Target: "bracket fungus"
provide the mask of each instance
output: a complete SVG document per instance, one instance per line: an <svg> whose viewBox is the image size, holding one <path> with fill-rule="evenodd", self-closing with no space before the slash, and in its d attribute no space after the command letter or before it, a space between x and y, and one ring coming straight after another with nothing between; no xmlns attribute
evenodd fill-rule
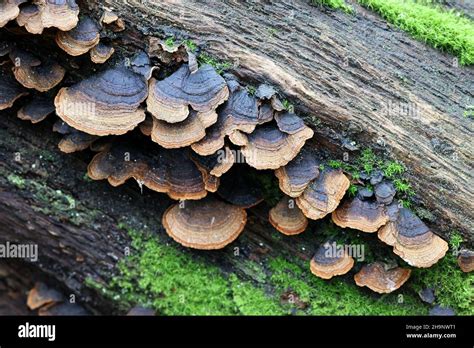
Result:
<svg viewBox="0 0 474 348"><path fill-rule="evenodd" d="M91 179L96 180L107 179L112 186L118 186L124 184L128 179L133 178L140 184L158 192L166 193L174 200L186 199L201 199L207 195L201 173L196 166L189 158L189 153L186 149L172 150L165 150L155 147L152 152L137 145L122 142L117 142L95 155L88 167L88 174Z"/></svg>
<svg viewBox="0 0 474 348"><path fill-rule="evenodd" d="M38 123L42 121L49 115L55 111L54 103L52 99L47 97L37 97L27 104L20 109L17 114L17 117L23 120L27 120L32 122L33 124Z"/></svg>
<svg viewBox="0 0 474 348"><path fill-rule="evenodd" d="M28 64L25 60L21 60L20 64L14 66L13 71L15 77L24 87L36 90L40 92L45 92L50 90L59 84L63 79L65 75L65 69L60 65L53 62L49 62L45 64L33 65Z"/></svg>
<svg viewBox="0 0 474 348"><path fill-rule="evenodd" d="M381 294L386 293L390 293L400 288L409 278L411 273L410 269L398 267L388 269L386 265L380 262L375 262L371 264L364 265L360 271L354 275L354 279L357 285L361 287L366 286L373 291Z"/></svg>
<svg viewBox="0 0 474 348"><path fill-rule="evenodd" d="M147 101L147 110L157 119L171 123L175 123L184 121L190 113L190 106L194 110L200 113L208 113L214 110L227 99L229 95L229 91L224 79L218 74L212 66L208 65L203 65L196 73L191 73L187 64L183 64L176 72L163 80L159 81L153 78L150 79L149 94Z"/></svg>
<svg viewBox="0 0 474 348"><path fill-rule="evenodd" d="M3 77L0 81L0 110L3 110L12 107L16 100L23 96L28 95L28 93L15 79L13 75L11 70L5 64L0 67L0 75Z"/></svg>
<svg viewBox="0 0 474 348"><path fill-rule="evenodd" d="M206 136L201 140L191 146L194 151L199 154L204 156L213 154L224 146L225 142L225 137L238 130L246 133L250 133L254 131L259 122L258 116L259 114L259 107L258 100L249 94L247 90L238 87L236 91L231 93L228 100L218 112L218 120L207 132Z"/></svg>
<svg viewBox="0 0 474 348"><path fill-rule="evenodd" d="M377 232L380 227L386 224L389 220L389 216L386 211L384 206L375 202L363 201L356 197L353 199L345 202L332 212L332 221L337 225L343 228L350 228L369 233Z"/></svg>
<svg viewBox="0 0 474 348"><path fill-rule="evenodd" d="M295 235L303 232L306 228L308 224L308 219L304 215L296 204L294 200L289 197L284 197L278 204L269 211L269 220L273 227L283 234L288 235Z"/></svg>
<svg viewBox="0 0 474 348"><path fill-rule="evenodd" d="M97 64L102 64L106 62L113 54L116 50L111 46L100 42L90 50L91 61Z"/></svg>
<svg viewBox="0 0 474 348"><path fill-rule="evenodd" d="M327 214L332 213L337 207L350 185L349 179L345 176L341 170L325 168L314 181L310 183L303 193L303 194L296 198L297 204L306 216L311 219L316 220L324 218Z"/></svg>
<svg viewBox="0 0 474 348"><path fill-rule="evenodd" d="M280 131L289 134L295 134L303 130L307 127L302 119L296 115L292 113L288 112L277 112L274 117Z"/></svg>
<svg viewBox="0 0 474 348"><path fill-rule="evenodd" d="M392 203L394 196L395 198L396 191L394 186L391 182L385 181L384 181L377 184L376 183L375 190L375 196L378 203L387 205Z"/></svg>
<svg viewBox="0 0 474 348"><path fill-rule="evenodd" d="M252 133L248 137L247 144L241 148L241 152L245 157L248 164L257 169L277 169L288 164L291 160L295 158L307 140L311 138L314 133L310 128L306 126L292 134L288 134L281 131L272 124L266 124L259 127Z"/></svg>
<svg viewBox="0 0 474 348"><path fill-rule="evenodd" d="M53 289L49 288L45 283L37 282L31 290L29 291L27 299L27 305L29 309L34 310L46 305L63 301L65 297L61 293Z"/></svg>
<svg viewBox="0 0 474 348"><path fill-rule="evenodd" d="M0 28L4 27L8 22L14 19L18 16L20 12L20 8L18 7L23 3L27 1L25 0L3 0L1 1L0 2Z"/></svg>
<svg viewBox="0 0 474 348"><path fill-rule="evenodd" d="M318 177L319 173L319 164L315 157L306 151L303 150L291 161L285 166L283 166L275 170L275 175L279 181L279 186L282 191L289 196L295 198L301 195L309 184L312 181Z"/></svg>
<svg viewBox="0 0 474 348"><path fill-rule="evenodd" d="M69 31L58 31L55 38L57 45L71 56L79 56L86 53L95 46L99 44L100 38L99 29L95 21L88 17L83 17L75 28Z"/></svg>
<svg viewBox="0 0 474 348"><path fill-rule="evenodd" d="M24 26L27 31L32 34L41 34L45 28L55 27L62 31L69 31L78 25L79 18L79 8L74 0L36 0L32 3L22 8L20 14L17 19L17 21L20 26Z"/></svg>
<svg viewBox="0 0 474 348"><path fill-rule="evenodd" d="M61 151L65 153L71 153L84 150L91 146L99 137L82 132L75 129L71 127L61 120L59 120L54 123L53 127L53 131L64 135L58 146Z"/></svg>
<svg viewBox="0 0 474 348"><path fill-rule="evenodd" d="M188 146L204 138L206 134L206 129L217 121L217 114L213 109L209 112L199 112L191 110L190 114L184 121L177 123L170 123L153 118L153 125L151 135L152 140L165 148L179 148Z"/></svg>
<svg viewBox="0 0 474 348"><path fill-rule="evenodd" d="M133 129L140 123L145 120L145 112L139 106L147 97L147 85L142 77L123 67L108 70L82 81L75 85L61 89L55 99L56 112L60 118L73 127L81 131L94 135L121 135Z"/></svg>
<svg viewBox="0 0 474 348"><path fill-rule="evenodd" d="M247 218L247 214L244 209L221 201L211 196L209 196L199 201L188 201L171 206L163 215L163 225L170 237L180 244L187 247L204 250L219 249L223 248L235 240L241 233L245 226Z"/></svg>
<svg viewBox="0 0 474 348"><path fill-rule="evenodd" d="M393 251L410 265L415 267L426 268L430 267L443 257L448 249L448 243L438 236L433 233L413 212L405 208L401 208L398 213L398 217L395 221L391 221L381 228L378 232L378 237L387 244L393 247Z"/></svg>
<svg viewBox="0 0 474 348"><path fill-rule="evenodd" d="M221 153L217 153L213 155L207 156L201 156L191 151L190 158L196 165L201 172L203 176L205 184L206 190L210 192L216 192L220 184L220 177L228 171L230 170L234 163L235 159L233 152L227 147Z"/></svg>
<svg viewBox="0 0 474 348"><path fill-rule="evenodd" d="M326 243L319 247L310 262L310 269L313 274L323 279L331 279L332 277L345 274L351 270L354 264L354 259L347 253L345 248L338 252L332 249L329 243Z"/></svg>
<svg viewBox="0 0 474 348"><path fill-rule="evenodd" d="M463 272L467 273L470 272L474 271L474 251L466 249L462 249L459 253L457 261L459 266Z"/></svg>

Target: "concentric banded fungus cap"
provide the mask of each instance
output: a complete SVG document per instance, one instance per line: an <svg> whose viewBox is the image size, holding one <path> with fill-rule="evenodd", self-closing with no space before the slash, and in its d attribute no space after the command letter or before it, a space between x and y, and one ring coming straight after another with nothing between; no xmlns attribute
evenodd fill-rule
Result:
<svg viewBox="0 0 474 348"><path fill-rule="evenodd" d="M380 229L377 237L387 244L393 246L393 251L410 265L415 267L426 268L430 267L443 257L448 249L448 243L430 231L428 227L413 213L409 209L401 208L398 214L398 219L395 221L391 221Z"/></svg>
<svg viewBox="0 0 474 348"><path fill-rule="evenodd" d="M296 158L291 161L285 166L283 166L275 170L275 174L279 181L279 186L282 191L289 196L294 198L300 196L309 184L312 181L318 177L319 173L319 164L315 157L308 152L303 150L298 154Z"/></svg>
<svg viewBox="0 0 474 348"><path fill-rule="evenodd" d="M40 282L36 282L34 287L29 291L27 299L27 305L30 310L35 310L45 305L52 303L60 302L64 300L64 296L59 292L53 289L49 288L46 284Z"/></svg>
<svg viewBox="0 0 474 348"><path fill-rule="evenodd" d="M153 126L151 134L152 140L165 148L177 148L189 146L203 138L206 134L205 130L217 121L217 114L215 111L205 112L197 112L192 110L189 115L184 121L177 123L170 123L153 118Z"/></svg>
<svg viewBox="0 0 474 348"><path fill-rule="evenodd" d="M144 101L147 95L147 86L142 77L125 68L114 68L93 76L71 87L61 89L55 99L56 112L66 123L79 130L94 135L121 135L133 129L145 119L145 111L139 108L140 103Z"/></svg>
<svg viewBox="0 0 474 348"><path fill-rule="evenodd" d="M279 112L275 114L275 120L277 124L280 131L290 134L294 134L301 131L305 129L306 127L303 120L295 114L288 112Z"/></svg>
<svg viewBox="0 0 474 348"><path fill-rule="evenodd" d="M90 50L91 61L97 64L102 64L106 62L113 54L115 50L112 46L102 43L100 43L94 47Z"/></svg>
<svg viewBox="0 0 474 348"><path fill-rule="evenodd" d="M106 24L110 24L118 20L119 19L118 15L114 12L109 10L105 10L102 16L100 22Z"/></svg>
<svg viewBox="0 0 474 348"><path fill-rule="evenodd" d="M57 63L50 63L34 67L24 65L16 66L13 69L14 74L16 79L25 87L35 89L38 91L43 92L48 91L58 85L64 77L65 73L65 69Z"/></svg>
<svg viewBox="0 0 474 348"><path fill-rule="evenodd" d="M4 27L9 21L15 19L19 15L20 11L19 5L25 2L27 0L3 0L1 1L0 2L0 28Z"/></svg>
<svg viewBox="0 0 474 348"><path fill-rule="evenodd" d="M20 109L17 114L17 117L21 119L30 121L34 124L42 121L49 115L54 112L55 109L54 104L52 99L47 97L37 97L27 104Z"/></svg>
<svg viewBox="0 0 474 348"><path fill-rule="evenodd" d="M19 98L28 94L28 92L17 82L13 76L12 71L7 66L3 65L0 68L0 76L3 76L0 80L0 110L3 110L12 107L15 101Z"/></svg>
<svg viewBox="0 0 474 348"><path fill-rule="evenodd" d="M275 89L271 86L267 84L260 84L257 89L255 93L255 96L260 99L269 99L276 94L276 93Z"/></svg>
<svg viewBox="0 0 474 348"><path fill-rule="evenodd" d="M27 31L33 34L41 34L45 28L55 27L63 31L68 31L76 27L79 20L78 16L79 12L79 8L74 0L35 0L33 4L22 7L21 12L17 19L17 21L20 26L24 26Z"/></svg>
<svg viewBox="0 0 474 348"><path fill-rule="evenodd" d="M363 201L356 197L353 199L345 202L332 212L332 219L335 224L343 228L350 228L369 233L377 232L380 227L384 225L390 220L384 206L380 205L375 202Z"/></svg>
<svg viewBox="0 0 474 348"><path fill-rule="evenodd" d="M239 130L245 133L250 133L254 131L259 121L259 107L258 100L254 97L248 94L247 90L238 88L235 92L230 95L229 99L218 113L219 117L217 123L208 129L204 138L191 146L194 151L199 154L204 156L213 154L224 146L225 141L225 137L233 133L234 131Z"/></svg>
<svg viewBox="0 0 474 348"><path fill-rule="evenodd" d="M270 104L266 103L260 105L259 109L258 118L258 124L260 125L265 123L270 122L274 119L274 111Z"/></svg>
<svg viewBox="0 0 474 348"><path fill-rule="evenodd" d="M464 249L460 251L457 261L459 266L463 272L472 272L474 269L474 251L465 249Z"/></svg>
<svg viewBox="0 0 474 348"><path fill-rule="evenodd" d="M210 192L216 192L220 184L220 177L228 171L233 166L235 159L233 152L226 146L225 149L221 149L215 154L208 156L201 156L193 152L191 154L191 160L195 163L202 174L205 182L206 190Z"/></svg>
<svg viewBox="0 0 474 348"><path fill-rule="evenodd" d="M130 67L136 74L140 75L146 79L148 81L151 77L154 70L158 69L158 67L157 66L153 66L148 55L143 51L139 51L131 60L130 63Z"/></svg>
<svg viewBox="0 0 474 348"><path fill-rule="evenodd" d="M231 171L222 176L217 194L226 201L234 205L244 208L249 208L257 205L263 201L264 199L263 193L260 187L250 175L250 173L247 168L243 168L243 166L234 166Z"/></svg>
<svg viewBox="0 0 474 348"><path fill-rule="evenodd" d="M297 204L306 216L311 219L316 220L321 219L336 209L350 185L349 179L339 170L326 168L320 174L305 190L302 195L296 198Z"/></svg>
<svg viewBox="0 0 474 348"><path fill-rule="evenodd" d="M392 203L394 196L395 198L396 191L394 186L391 182L383 181L375 186L375 196L378 203L387 205L391 203Z"/></svg>
<svg viewBox="0 0 474 348"><path fill-rule="evenodd" d="M306 127L299 131L293 134L289 134L282 132L272 124L267 124L257 128L253 133L248 136L248 144L242 147L241 151L249 165L257 169L277 169L285 165L297 155L307 140L313 136L313 132L310 128Z"/></svg>
<svg viewBox="0 0 474 348"><path fill-rule="evenodd" d="M379 293L390 293L398 289L409 279L412 270L399 267L387 269L386 265L380 262L376 262L371 264L365 265L362 268L354 277L356 284L361 287L366 286L373 291Z"/></svg>
<svg viewBox="0 0 474 348"><path fill-rule="evenodd" d="M74 131L69 134L66 134L62 139L58 145L58 147L62 152L67 153L71 153L84 150L90 147L93 142L98 139L98 136L92 135L79 131Z"/></svg>
<svg viewBox="0 0 474 348"><path fill-rule="evenodd" d="M153 78L150 81L150 92L147 101L147 109L156 119L165 121L171 123L182 122L187 118L190 112L189 107L190 105L195 111L207 113L214 110L228 98L229 92L224 79L211 66L207 65L202 66L198 71L192 74L191 73L187 64L183 64L176 72L163 80L159 81Z"/></svg>
<svg viewBox="0 0 474 348"><path fill-rule="evenodd" d="M200 201L194 201L184 202L184 206L177 204L171 207L164 213L163 220L163 225L170 237L180 244L187 247L204 250L220 249L231 243L240 235L244 228L246 223L247 215L244 209L228 204L213 197L209 196Z"/></svg>
<svg viewBox="0 0 474 348"><path fill-rule="evenodd" d="M99 29L96 23L90 17L83 17L75 28L67 32L59 31L55 37L57 45L69 54L69 55L78 56L88 52L91 49L99 43L100 37Z"/></svg>
<svg viewBox="0 0 474 348"><path fill-rule="evenodd" d="M294 200L289 197L284 197L278 204L269 211L269 220L272 225L280 232L286 235L295 235L300 233L304 231L308 224L308 220L301 211L294 201Z"/></svg>
<svg viewBox="0 0 474 348"><path fill-rule="evenodd" d="M141 131L143 135L150 137L152 132L153 126L153 117L149 115L147 115L145 120L139 125L140 131Z"/></svg>
<svg viewBox="0 0 474 348"><path fill-rule="evenodd" d="M88 176L95 180L107 179L112 186L119 186L132 177L139 183L154 191L166 193L173 199L201 199L207 195L201 173L189 158L189 153L186 149L172 150L165 150L157 147L152 149L143 148L138 144L131 144L123 142L117 142L95 155L88 167Z"/></svg>
<svg viewBox="0 0 474 348"><path fill-rule="evenodd" d="M354 264L354 259L347 253L345 248L340 253L332 247L335 245L328 242L321 246L320 246L313 257L310 262L310 269L313 274L323 279L329 279L336 276L345 274L351 270Z"/></svg>

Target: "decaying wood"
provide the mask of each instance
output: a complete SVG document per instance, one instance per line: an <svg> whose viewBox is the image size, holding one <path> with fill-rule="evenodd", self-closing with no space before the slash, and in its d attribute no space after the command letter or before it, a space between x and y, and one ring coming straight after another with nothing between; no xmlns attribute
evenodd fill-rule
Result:
<svg viewBox="0 0 474 348"><path fill-rule="evenodd" d="M463 116L464 109L473 104L474 69L459 66L454 58L409 38L407 34L392 27L375 15L355 5L357 14L353 16L337 11L326 11L309 5L309 1L221 1L218 6L210 0L128 1L109 0L105 1L86 1L90 8L99 14L104 6L112 8L126 21L129 28L138 28L143 33L189 37L204 45L207 52L217 57L234 63L234 72L249 81L265 81L275 85L295 103L298 111L306 113L306 121L316 128L316 138L326 135L319 122L337 132L330 135L341 145L350 140L363 145L378 145L406 164L411 171L411 180L423 203L435 216L434 230L442 234L458 228L468 240L473 241L474 219L472 208L474 193L472 177L474 158L472 138L472 120Z"/></svg>

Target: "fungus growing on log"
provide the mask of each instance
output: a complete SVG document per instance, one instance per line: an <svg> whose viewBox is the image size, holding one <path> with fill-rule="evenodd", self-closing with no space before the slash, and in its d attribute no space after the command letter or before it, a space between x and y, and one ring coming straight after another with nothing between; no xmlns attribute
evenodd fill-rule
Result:
<svg viewBox="0 0 474 348"><path fill-rule="evenodd" d="M200 113L208 113L214 110L227 99L230 94L224 79L209 65L204 65L196 72L192 74L187 64L183 64L176 72L163 80L159 81L153 78L150 79L150 91L147 101L147 109L156 119L165 121L171 123L175 123L184 121L190 113L190 106L194 110Z"/></svg>
<svg viewBox="0 0 474 348"><path fill-rule="evenodd" d="M387 244L393 247L393 251L410 265L415 267L426 268L430 267L443 257L448 249L448 243L435 234L413 213L409 209L401 208L395 221L391 221L381 228L378 232L378 237Z"/></svg>
<svg viewBox="0 0 474 348"><path fill-rule="evenodd" d="M350 228L369 233L377 232L380 227L386 224L389 220L389 216L386 211L385 207L375 202L363 201L356 197L351 200L345 202L334 211L332 213L332 221L337 225L343 228Z"/></svg>
<svg viewBox="0 0 474 348"><path fill-rule="evenodd" d="M217 121L217 113L213 110L206 112L199 112L191 110L190 114L184 121L177 123L170 123L153 118L153 125L151 135L152 140L165 148L179 148L188 146L202 139L206 134L206 129Z"/></svg>
<svg viewBox="0 0 474 348"><path fill-rule="evenodd" d="M280 131L289 134L295 134L303 130L307 127L302 119L296 115L292 113L288 112L277 112L274 117Z"/></svg>
<svg viewBox="0 0 474 348"><path fill-rule="evenodd" d="M107 179L112 186L118 186L124 184L128 179L133 178L140 184L158 192L166 193L174 200L186 199L201 199L207 195L201 173L196 166L189 158L189 153L187 149L171 150L165 150L158 147L151 149L142 148L138 145L118 141L102 151L95 155L88 167L88 174L91 179L96 180Z"/></svg>
<svg viewBox="0 0 474 348"><path fill-rule="evenodd" d="M465 249L462 249L459 254L457 260L458 264L462 271L466 273L471 272L474 270L474 251Z"/></svg>
<svg viewBox="0 0 474 348"><path fill-rule="evenodd" d="M45 283L37 282L31 290L29 291L27 299L27 305L29 309L34 310L46 305L63 301L65 297L61 293L53 289L49 288Z"/></svg>
<svg viewBox="0 0 474 348"><path fill-rule="evenodd" d="M73 127L81 131L94 135L121 135L133 129L140 123L145 120L145 112L139 106L147 97L147 86L142 77L125 68L113 68L84 80L75 85L61 89L55 99L56 112L60 118Z"/></svg>
<svg viewBox="0 0 474 348"><path fill-rule="evenodd" d="M82 132L75 129L71 127L61 120L58 120L53 126L53 131L64 135L58 146L61 151L65 153L71 153L84 150L91 146L93 142L97 140L99 137Z"/></svg>
<svg viewBox="0 0 474 348"><path fill-rule="evenodd" d="M100 42L100 36L99 29L95 21L88 17L83 17L75 28L69 31L58 31L55 40L59 47L72 56L79 56L86 53Z"/></svg>
<svg viewBox="0 0 474 348"><path fill-rule="evenodd" d="M280 232L286 235L295 235L300 233L304 231L308 224L308 220L301 211L292 198L286 196L274 207L269 211L269 220L272 225L276 229Z"/></svg>
<svg viewBox="0 0 474 348"><path fill-rule="evenodd" d="M15 65L13 68L13 72L15 77L24 87L36 90L40 92L45 92L50 90L59 84L63 80L65 73L65 69L60 65L54 62L50 62L37 64L39 62L33 57L27 58L26 54L16 55L12 53L10 56ZM12 52L18 52L17 50Z"/></svg>
<svg viewBox="0 0 474 348"><path fill-rule="evenodd" d="M303 150L291 161L285 166L283 166L275 170L275 174L279 181L279 186L282 191L289 196L295 198L301 195L311 181L317 178L319 174L319 164L315 157L308 152Z"/></svg>
<svg viewBox="0 0 474 348"><path fill-rule="evenodd" d="M20 14L17 19L17 21L20 26L24 26L27 31L32 34L41 34L45 28L55 27L62 31L69 31L77 25L79 20L78 16L79 12L79 8L74 0L57 0L53 1L49 0L35 0L33 4L22 7Z"/></svg>
<svg viewBox="0 0 474 348"><path fill-rule="evenodd" d="M16 100L23 96L28 95L28 93L16 80L13 75L12 71L5 64L0 67L0 75L3 77L0 80L0 110L3 110L12 107Z"/></svg>
<svg viewBox="0 0 474 348"><path fill-rule="evenodd" d="M323 279L331 279L332 277L345 274L351 270L354 264L354 259L347 253L345 247L340 253L335 251L329 243L326 243L319 247L310 262L310 269L313 274Z"/></svg>
<svg viewBox="0 0 474 348"><path fill-rule="evenodd" d="M71 303L67 302L62 303L54 304L47 305L41 308L40 308L38 312L39 316L85 316L90 315L84 308L76 304Z"/></svg>
<svg viewBox="0 0 474 348"><path fill-rule="evenodd" d="M14 19L18 16L20 12L20 8L18 7L23 3L27 1L25 0L4 0L0 2L0 28L4 27L8 22Z"/></svg>
<svg viewBox="0 0 474 348"><path fill-rule="evenodd" d="M163 225L170 237L180 244L187 247L204 250L219 249L223 248L232 242L240 235L244 228L246 223L247 217L246 211L239 207L221 201L211 196L209 196L199 201L191 201L171 206L163 215Z"/></svg>
<svg viewBox="0 0 474 348"><path fill-rule="evenodd" d="M394 185L390 182L385 181L380 183L375 186L375 196L378 203L387 205L392 203L394 196L395 198L396 191Z"/></svg>
<svg viewBox="0 0 474 348"><path fill-rule="evenodd" d="M263 193L260 187L250 175L251 172L248 171L242 172L241 167L235 166L228 174L221 176L220 185L217 194L226 201L234 205L244 208L249 208L257 205L262 202L264 198Z"/></svg>
<svg viewBox="0 0 474 348"><path fill-rule="evenodd" d="M220 184L220 177L228 171L233 166L235 159L233 152L227 147L220 153L217 153L213 155L207 156L201 156L193 152L190 154L191 158L201 172L203 176L207 192L216 192Z"/></svg>
<svg viewBox="0 0 474 348"><path fill-rule="evenodd" d="M312 137L314 133L310 128L306 126L292 134L288 134L281 131L272 124L266 124L259 127L252 133L248 137L247 144L241 148L241 152L245 157L248 164L257 169L277 169L287 164L294 159L304 145L306 141Z"/></svg>
<svg viewBox="0 0 474 348"><path fill-rule="evenodd" d="M95 46L90 50L91 61L97 64L102 64L106 62L113 54L115 50L112 46L105 44L100 42L100 43Z"/></svg>
<svg viewBox="0 0 474 348"><path fill-rule="evenodd" d="M409 279L412 270L399 267L389 269L386 265L380 262L375 262L367 265L364 265L358 273L354 275L354 279L357 285L361 287L366 286L373 291L381 294L386 293L390 293L398 289Z"/></svg>
<svg viewBox="0 0 474 348"><path fill-rule="evenodd" d="M17 114L17 117L23 120L27 120L34 124L42 121L49 115L55 111L54 103L52 98L44 97L38 97L34 99L19 110Z"/></svg>
<svg viewBox="0 0 474 348"><path fill-rule="evenodd" d="M341 170L331 169L325 168L319 175L304 191L303 194L296 198L297 204L306 216L311 219L316 220L321 219L336 209L350 185L349 179L345 176Z"/></svg>
<svg viewBox="0 0 474 348"><path fill-rule="evenodd" d="M235 92L231 93L229 98L220 111L218 111L219 117L217 123L208 129L206 136L200 141L191 146L194 151L199 154L204 156L213 154L224 146L226 136L231 135L234 131L238 130L246 133L250 133L254 131L258 123L259 107L258 100L249 94L246 90L239 87Z"/></svg>

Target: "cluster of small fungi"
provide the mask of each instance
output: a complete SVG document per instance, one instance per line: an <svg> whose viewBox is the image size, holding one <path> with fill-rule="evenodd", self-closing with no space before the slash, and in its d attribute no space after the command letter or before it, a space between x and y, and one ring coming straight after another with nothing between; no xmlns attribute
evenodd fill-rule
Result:
<svg viewBox="0 0 474 348"><path fill-rule="evenodd" d="M107 180L113 186L121 185L132 178L140 185L167 195L177 202L164 213L162 223L168 234L177 242L186 247L205 250L222 248L235 240L243 232L247 219L247 210L263 201L262 192L245 175L246 171L273 170L285 196L269 213L269 222L284 235L295 235L307 230L308 219L319 220L330 214L335 225L377 235L380 240L393 247L393 252L413 267L429 267L443 257L448 249L447 243L431 231L415 214L393 202L395 191L393 185L382 177L370 179L375 187L374 193L361 191L357 197L343 199L352 181L340 170L323 167L303 146L314 133L297 115L285 109L275 90L263 83L252 94L230 74L221 75L210 65L198 65L196 56L182 44L171 46L153 37L147 53L141 51L133 57L69 86L60 86L67 71L59 63L40 59L10 44L3 43L0 49L2 76L0 83L0 109L11 108L15 101L35 90L35 97L18 111L18 118L36 123L55 112L59 118L53 129L64 136L58 147L66 153L90 149L96 153L88 167L88 175L95 180ZM99 23L86 16L79 17L79 9L73 0L56 1L36 0L31 3L21 0L2 0L0 4L0 28L15 18L18 25L31 34L41 34L45 28L54 27L56 44L71 56L88 54L95 64L104 64L114 53L114 47L101 42L101 27L111 26L114 31L124 30L124 23L113 12L106 10ZM410 277L410 270L398 267L389 269L385 264L378 262L364 266L354 277L358 286L366 286L376 292L385 293L398 289ZM322 246L310 262L310 269L316 276L326 279L347 273L354 266L354 259L347 254L328 257ZM169 62L177 63L177 69L159 77L157 73ZM151 57L160 59L161 65L152 64ZM245 158L245 164L239 163L238 153ZM118 137L126 133L134 133L128 137Z"/></svg>

